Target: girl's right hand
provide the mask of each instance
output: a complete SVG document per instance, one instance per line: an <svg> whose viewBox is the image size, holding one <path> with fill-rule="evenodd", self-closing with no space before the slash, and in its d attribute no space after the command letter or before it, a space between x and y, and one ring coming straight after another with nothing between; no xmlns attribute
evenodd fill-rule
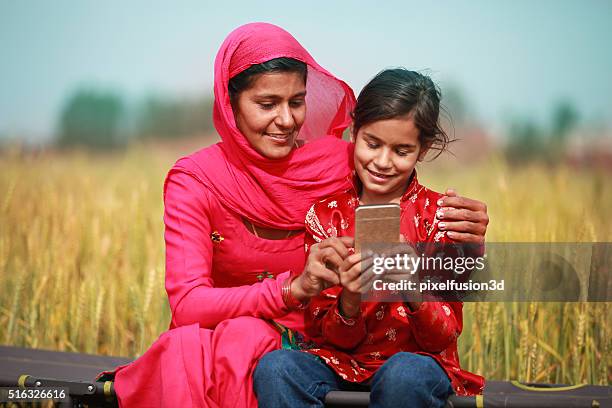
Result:
<svg viewBox="0 0 612 408"><path fill-rule="evenodd" d="M350 318L354 317L359 313L362 295L371 289L372 282L376 276L373 272L372 267L372 255L362 255L360 252L347 256L339 270L340 282L343 288L340 298L340 306L342 314L346 317Z"/></svg>
<svg viewBox="0 0 612 408"><path fill-rule="evenodd" d="M354 239L350 237L341 237L339 238L328 238L319 243L312 245L303 271L292 283L291 290L293 296L300 301L304 301L319 294L323 290L329 287L340 283L340 279L337 271L344 260L349 254L349 248L353 247L354 243Z"/></svg>

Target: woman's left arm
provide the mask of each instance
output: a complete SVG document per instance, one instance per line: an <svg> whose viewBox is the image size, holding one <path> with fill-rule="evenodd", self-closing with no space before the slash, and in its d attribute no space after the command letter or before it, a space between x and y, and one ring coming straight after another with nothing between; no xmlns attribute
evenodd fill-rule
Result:
<svg viewBox="0 0 612 408"><path fill-rule="evenodd" d="M486 204L480 201L464 197L459 196L455 190L451 189L447 189L444 197L438 199L438 206L442 208L435 214L439 221L438 226L439 230L446 231L448 237L457 242L468 243L484 244L486 231L489 221Z"/></svg>

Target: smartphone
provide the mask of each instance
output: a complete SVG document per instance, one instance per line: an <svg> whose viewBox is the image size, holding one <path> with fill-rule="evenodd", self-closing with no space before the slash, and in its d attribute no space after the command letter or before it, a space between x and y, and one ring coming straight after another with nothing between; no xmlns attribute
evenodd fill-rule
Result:
<svg viewBox="0 0 612 408"><path fill-rule="evenodd" d="M399 242L400 232L400 206L397 204L383 204L379 205L364 205L357 207L355 215L356 216L355 233L355 250L360 251L362 246L367 244L384 243L395 243Z"/></svg>

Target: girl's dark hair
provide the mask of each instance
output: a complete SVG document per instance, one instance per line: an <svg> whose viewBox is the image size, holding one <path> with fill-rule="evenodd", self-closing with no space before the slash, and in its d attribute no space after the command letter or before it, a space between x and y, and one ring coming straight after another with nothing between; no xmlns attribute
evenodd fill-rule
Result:
<svg viewBox="0 0 612 408"><path fill-rule="evenodd" d="M448 135L442 128L439 121L441 92L434 82L428 76L402 68L384 70L377 74L360 92L353 115L353 131L355 135L362 126L381 120L393 119L401 116L410 115L419 131L419 139L422 149L432 149L438 151L436 157L444 151L450 141Z"/></svg>
<svg viewBox="0 0 612 408"><path fill-rule="evenodd" d="M293 72L301 74L305 84L307 77L307 65L300 61L292 58L280 57L259 64L253 65L231 78L228 85L228 89L231 101L233 100L243 91L250 88L256 76L264 73L275 72Z"/></svg>

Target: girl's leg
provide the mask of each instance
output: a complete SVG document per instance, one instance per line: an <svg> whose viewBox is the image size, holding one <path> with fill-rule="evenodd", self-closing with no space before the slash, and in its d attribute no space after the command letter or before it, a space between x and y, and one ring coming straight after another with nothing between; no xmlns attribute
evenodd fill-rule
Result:
<svg viewBox="0 0 612 408"><path fill-rule="evenodd" d="M453 392L449 378L444 371L433 358L408 352L401 352L392 356L375 374L372 382L369 408L396 407L406 406L413 407L444 407L447 398Z"/></svg>
<svg viewBox="0 0 612 408"><path fill-rule="evenodd" d="M254 387L258 402L260 407L324 407L324 398L329 391L340 389L339 379L331 369L316 357L308 353L292 350L275 350L263 356L256 367L254 375Z"/></svg>

